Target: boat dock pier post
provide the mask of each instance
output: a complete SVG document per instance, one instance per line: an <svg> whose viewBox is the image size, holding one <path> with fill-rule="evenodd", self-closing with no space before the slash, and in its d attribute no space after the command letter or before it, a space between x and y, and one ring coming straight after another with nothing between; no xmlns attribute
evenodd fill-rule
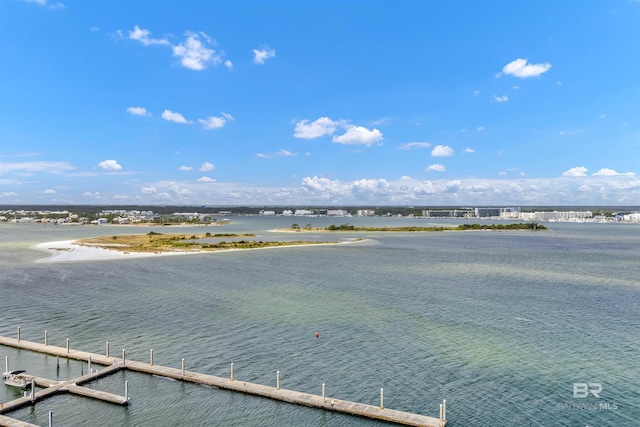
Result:
<svg viewBox="0 0 640 427"><path fill-rule="evenodd" d="M64 348L0 336L0 345L22 349L41 353L105 366L105 368L88 373L79 378L64 382L53 381L35 377L36 384L41 387L48 387L33 394L33 401L28 398L22 398L0 405L0 426L21 427L29 425L2 415L23 406L33 404L37 401L60 392L66 392L90 397L117 404L125 405L129 402L128 389L128 382L125 381L125 397L118 396L83 387L83 384L124 369L132 371L160 376L197 384L201 384L304 406L403 425L422 427L445 427L447 423L446 416L446 399L440 405L440 413L438 418L390 409L384 407L384 389L380 389L380 405L371 405L326 397L325 383L322 383L322 396L280 388L280 371L276 375L276 387L235 380L233 363L231 363L229 379L185 370L185 358L181 359L182 365L180 369L153 364L153 350L151 350L149 363L127 360L124 348L121 359L109 357L109 342L106 343L106 355L92 353L70 349L68 337ZM8 356L6 362L8 371Z"/></svg>

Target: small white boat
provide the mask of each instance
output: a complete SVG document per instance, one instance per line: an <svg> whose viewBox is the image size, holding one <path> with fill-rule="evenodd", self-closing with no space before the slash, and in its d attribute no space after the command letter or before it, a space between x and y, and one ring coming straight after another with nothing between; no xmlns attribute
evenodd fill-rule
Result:
<svg viewBox="0 0 640 427"><path fill-rule="evenodd" d="M17 387L22 389L26 389L31 387L33 377L26 374L26 371L22 370L13 370L15 371L6 372L2 375L5 379L5 384L10 386Z"/></svg>

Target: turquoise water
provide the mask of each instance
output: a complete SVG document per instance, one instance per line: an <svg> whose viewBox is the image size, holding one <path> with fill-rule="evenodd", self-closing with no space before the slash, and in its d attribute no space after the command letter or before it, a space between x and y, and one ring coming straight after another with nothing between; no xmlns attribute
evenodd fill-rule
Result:
<svg viewBox="0 0 640 427"><path fill-rule="evenodd" d="M143 232L158 228L20 225L0 224L0 335L15 336L18 325L23 339L41 342L47 329L50 343L64 347L67 336L73 348L102 353L107 340L114 355L126 348L128 358L147 362L152 348L155 363L179 368L184 357L187 369L226 377L233 361L237 379L275 386L275 371L281 371L281 387L320 395L323 382L330 397L378 405L380 388L384 387L385 407L437 417L440 400L447 399L449 426L636 426L640 417L640 334L640 225L604 224L548 224L548 232L382 233L328 235L323 233L284 235L268 231L295 223L319 226L347 222L358 225L406 225L459 224L455 222L392 218L292 218L232 217L230 224L214 232L255 232L260 240L281 238L346 240L351 237L367 237L368 241L336 246L286 248L144 259L61 263L36 263L49 254L31 249L35 243L108 234ZM128 379L132 405L124 408L65 394L11 414L15 418L45 426L51 409L56 425L135 426L208 425L239 426L370 426L386 424L125 371L94 383L95 388L123 395L123 382ZM0 346L0 356L10 355L11 365L48 378L73 378L83 369L79 362L61 362L59 370L52 358ZM573 398L573 383L601 383L600 397ZM0 385L0 402L15 398L15 390ZM212 229L188 229L188 233L206 232Z"/></svg>

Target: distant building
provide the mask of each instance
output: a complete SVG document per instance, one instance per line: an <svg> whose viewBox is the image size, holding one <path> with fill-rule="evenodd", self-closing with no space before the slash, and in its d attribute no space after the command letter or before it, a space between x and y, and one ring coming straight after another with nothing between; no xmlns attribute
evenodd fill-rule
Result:
<svg viewBox="0 0 640 427"><path fill-rule="evenodd" d="M375 216L375 210L371 209L359 209L356 214L358 215L356 216L362 217Z"/></svg>
<svg viewBox="0 0 640 427"><path fill-rule="evenodd" d="M442 209L437 210L422 210L422 217L435 218L465 218L474 217L475 213L473 209L452 209L448 210Z"/></svg>
<svg viewBox="0 0 640 427"><path fill-rule="evenodd" d="M593 213L590 211L577 211L579 212L571 211L545 211L541 212L535 212L536 219L546 221L573 221L582 220L593 217Z"/></svg>
<svg viewBox="0 0 640 427"><path fill-rule="evenodd" d="M520 207L502 207L498 208L488 207L482 207L480 208L475 208L475 215L479 218L493 217L502 218L513 218L517 219L520 213Z"/></svg>

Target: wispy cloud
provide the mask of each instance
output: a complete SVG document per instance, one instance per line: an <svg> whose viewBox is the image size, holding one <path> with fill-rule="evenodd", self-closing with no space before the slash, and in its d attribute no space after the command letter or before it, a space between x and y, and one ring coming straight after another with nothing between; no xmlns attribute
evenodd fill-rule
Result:
<svg viewBox="0 0 640 427"><path fill-rule="evenodd" d="M418 149L427 148L431 146L432 145L428 142L411 142L396 147L400 150L407 150Z"/></svg>
<svg viewBox="0 0 640 427"><path fill-rule="evenodd" d="M254 63L259 64L264 64L267 59L272 58L276 56L276 52L275 50L268 47L264 47L263 49L253 49L252 51L254 56L253 59Z"/></svg>
<svg viewBox="0 0 640 427"><path fill-rule="evenodd" d="M256 157L267 159L275 157L293 157L297 156L297 154L293 152L286 150L282 149L278 151L273 153L258 153L257 152Z"/></svg>
<svg viewBox="0 0 640 427"><path fill-rule="evenodd" d="M133 30L129 32L129 39L139 41L142 45L146 46L153 45L170 45L169 41L166 39L155 39L150 37L151 33L150 31L145 29L141 29L138 25L135 25Z"/></svg>
<svg viewBox="0 0 640 427"><path fill-rule="evenodd" d="M509 99L507 95L498 96L494 95L493 98L493 100L500 103L508 101L508 99Z"/></svg>
<svg viewBox="0 0 640 427"><path fill-rule="evenodd" d="M202 178L197 179L197 182L216 182L216 180L206 176L200 177Z"/></svg>
<svg viewBox="0 0 640 427"><path fill-rule="evenodd" d="M426 168L425 171L430 172L434 171L437 172L445 172L446 170L445 166L441 164L432 164Z"/></svg>
<svg viewBox="0 0 640 427"><path fill-rule="evenodd" d="M30 3L34 3L39 5L48 7L50 9L64 9L65 7L64 3L58 2L53 4L48 2L47 0L22 0L25 2Z"/></svg>
<svg viewBox="0 0 640 427"><path fill-rule="evenodd" d="M45 172L57 174L67 171L70 171L76 169L68 162L44 161L33 161L29 162L17 162L13 163L5 162L0 162L0 174L10 172L20 172L24 173Z"/></svg>
<svg viewBox="0 0 640 427"><path fill-rule="evenodd" d="M231 114L225 113L221 113L221 116L211 116L205 119L199 119L198 122L203 125L204 129L209 130L214 129L218 129L223 127L227 121L234 120L234 118Z"/></svg>
<svg viewBox="0 0 640 427"><path fill-rule="evenodd" d="M512 75L516 77L523 78L537 77L546 72L553 66L549 62L534 64L528 63L527 59L518 58L503 67L502 71L495 76L500 78L503 74Z"/></svg>

